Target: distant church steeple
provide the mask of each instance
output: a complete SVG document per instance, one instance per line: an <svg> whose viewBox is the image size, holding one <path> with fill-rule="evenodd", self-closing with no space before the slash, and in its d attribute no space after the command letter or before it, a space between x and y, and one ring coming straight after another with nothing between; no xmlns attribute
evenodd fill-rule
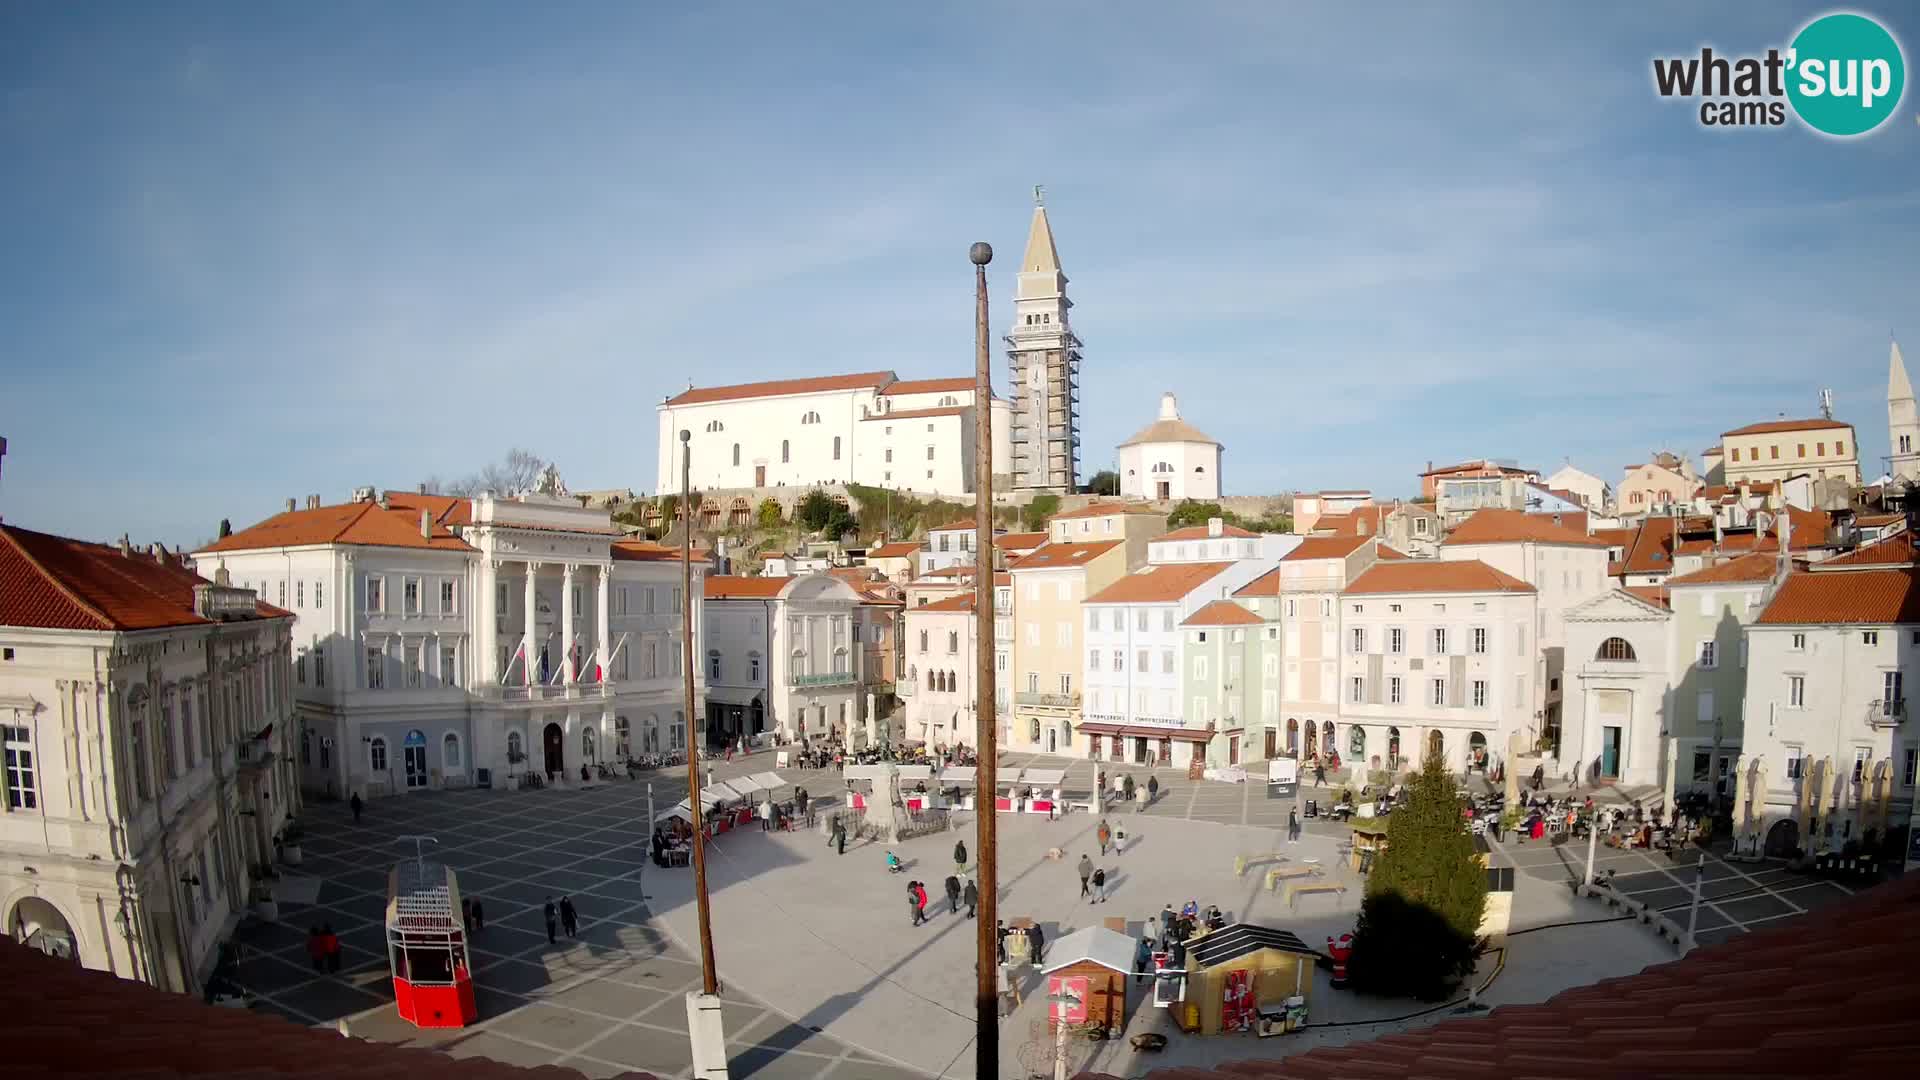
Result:
<svg viewBox="0 0 1920 1080"><path fill-rule="evenodd" d="M1891 344L1888 391L1888 415L1891 450L1889 473L1898 480L1920 480L1920 412L1897 340Z"/></svg>
<svg viewBox="0 0 1920 1080"><path fill-rule="evenodd" d="M1013 328L1005 338L1010 366L1012 478L1014 488L1068 494L1076 491L1079 437L1078 386L1080 343L1071 329L1069 315L1073 305L1066 293L1068 279L1062 270L1044 201L1044 188L1037 187L1026 247L1016 274Z"/></svg>

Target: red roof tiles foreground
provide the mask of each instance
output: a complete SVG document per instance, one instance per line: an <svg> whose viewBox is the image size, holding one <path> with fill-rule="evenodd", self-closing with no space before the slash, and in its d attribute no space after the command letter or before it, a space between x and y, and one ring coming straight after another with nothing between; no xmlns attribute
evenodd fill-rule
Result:
<svg viewBox="0 0 1920 1080"><path fill-rule="evenodd" d="M90 1076L340 1078L408 1077L412 1080L517 1080L579 1078L578 1071L554 1065L531 1069L480 1058L457 1059L431 1049L401 1047L343 1036L332 1030L304 1026L271 1014L206 1006L197 996L172 993L50 957L10 941L0 941L0 1006L13 1030L33 1033L32 1039L15 1039L6 1056L6 1073L21 1076ZM624 1076L652 1080L649 1074L634 1072Z"/></svg>
<svg viewBox="0 0 1920 1080"><path fill-rule="evenodd" d="M976 389L976 380L972 377L944 378L894 381L887 386L880 392L885 395L895 395L933 393L950 393L971 392Z"/></svg>
<svg viewBox="0 0 1920 1080"><path fill-rule="evenodd" d="M1912 1019L1920 1009L1920 981L1910 976L1920 962L1920 936L1913 927L1920 910L1920 877L1911 876L1822 908L1817 915L1776 920L1762 930L1696 949L1683 959L1560 993L1540 1004L1502 1006L1483 1016L1448 1020L1425 1029L1283 1057L1231 1062L1214 1071L1191 1069L1149 1071L1145 1080L1405 1080L1416 1078L1554 1077L1558 1080L1641 1080L1645 1078L1875 1076L1910 1069L1918 1046Z"/></svg>
<svg viewBox="0 0 1920 1080"><path fill-rule="evenodd" d="M869 560L879 558L897 558L910 557L920 551L922 545L917 541L902 541L874 546L868 550L866 556Z"/></svg>
<svg viewBox="0 0 1920 1080"><path fill-rule="evenodd" d="M1203 627L1211 626L1248 625L1264 623L1263 619L1246 608L1229 600L1215 600L1203 606L1182 622L1183 626Z"/></svg>
<svg viewBox="0 0 1920 1080"><path fill-rule="evenodd" d="M1762 584L1772 579L1778 569L1779 561L1777 553L1757 551L1689 573L1669 578L1665 585L1670 588L1710 584Z"/></svg>
<svg viewBox="0 0 1920 1080"><path fill-rule="evenodd" d="M1376 562L1346 587L1344 593L1349 595L1409 593L1533 593L1533 586L1480 561L1405 560Z"/></svg>
<svg viewBox="0 0 1920 1080"><path fill-rule="evenodd" d="M49 629L131 631L209 623L194 610L194 587L210 583L168 556L165 563L142 551L123 556L119 549L0 524L0 625ZM256 605L261 618L288 614L268 604Z"/></svg>
<svg viewBox="0 0 1920 1080"><path fill-rule="evenodd" d="M472 524L472 500L465 497L415 492L389 491L384 494L392 508L417 511L423 507L433 512L435 521L446 526L462 526Z"/></svg>
<svg viewBox="0 0 1920 1080"><path fill-rule="evenodd" d="M1920 623L1920 573L1904 568L1824 571L1820 570L1797 571L1789 575L1756 621L1760 624L1797 625Z"/></svg>
<svg viewBox="0 0 1920 1080"><path fill-rule="evenodd" d="M444 524L430 524L427 537L422 535L419 512L424 508L430 516L443 511L434 504L423 503L405 508L384 509L374 502L361 502L283 512L201 549L203 553L334 544L460 551L472 551L471 546L452 534Z"/></svg>
<svg viewBox="0 0 1920 1080"><path fill-rule="evenodd" d="M1071 543L1051 543L1044 545L1009 566L1009 570L1054 569L1085 565L1121 544L1119 540Z"/></svg>
<svg viewBox="0 0 1920 1080"><path fill-rule="evenodd" d="M704 578L704 598L709 599L774 599L794 579L790 577L752 577L725 575L715 575Z"/></svg>
<svg viewBox="0 0 1920 1080"><path fill-rule="evenodd" d="M1082 601L1087 604L1128 603L1170 603L1181 599L1232 566L1231 562L1151 564L1121 578Z"/></svg>
<svg viewBox="0 0 1920 1080"><path fill-rule="evenodd" d="M1902 532L1870 544L1862 546L1854 551L1828 560L1820 564L1822 569L1864 566L1912 565L1916 560L1912 533Z"/></svg>
<svg viewBox="0 0 1920 1080"><path fill-rule="evenodd" d="M1282 557L1281 561L1300 561L1330 558L1344 558L1374 538L1370 536L1346 535L1342 536L1310 536Z"/></svg>

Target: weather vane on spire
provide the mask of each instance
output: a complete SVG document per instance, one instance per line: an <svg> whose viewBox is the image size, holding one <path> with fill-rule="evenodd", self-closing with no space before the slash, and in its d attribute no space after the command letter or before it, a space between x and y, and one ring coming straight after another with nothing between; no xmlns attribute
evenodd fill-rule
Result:
<svg viewBox="0 0 1920 1080"><path fill-rule="evenodd" d="M1033 189L1034 195L1034 200L1037 207L1044 207L1044 187L1041 185L1035 185Z"/></svg>

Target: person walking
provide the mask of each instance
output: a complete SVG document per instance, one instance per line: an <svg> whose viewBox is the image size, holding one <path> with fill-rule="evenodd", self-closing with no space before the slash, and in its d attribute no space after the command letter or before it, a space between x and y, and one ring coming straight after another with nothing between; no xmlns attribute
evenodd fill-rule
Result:
<svg viewBox="0 0 1920 1080"><path fill-rule="evenodd" d="M1162 939L1166 939L1171 937L1178 916L1170 903L1164 906L1159 918Z"/></svg>
<svg viewBox="0 0 1920 1080"><path fill-rule="evenodd" d="M342 948L338 938L330 923L326 923L321 926L327 973L337 973L341 970L342 962Z"/></svg>
<svg viewBox="0 0 1920 1080"><path fill-rule="evenodd" d="M957 874L964 874L966 870L968 854L964 841L957 841L954 847L953 856Z"/></svg>
<svg viewBox="0 0 1920 1080"><path fill-rule="evenodd" d="M552 897L547 896L543 908L543 915L547 937L550 945L557 943L558 911Z"/></svg>
<svg viewBox="0 0 1920 1080"><path fill-rule="evenodd" d="M1152 961L1153 945L1153 937L1143 935L1137 943L1133 962L1135 981L1136 985L1143 981L1153 969Z"/></svg>
<svg viewBox="0 0 1920 1080"><path fill-rule="evenodd" d="M1290 844L1297 843L1301 834L1301 826L1297 807L1289 810L1288 829L1288 840Z"/></svg>
<svg viewBox="0 0 1920 1080"><path fill-rule="evenodd" d="M1123 778L1122 788L1123 792L1123 800L1128 803L1132 803L1135 799L1136 791L1136 785L1134 779L1130 773Z"/></svg>
<svg viewBox="0 0 1920 1080"><path fill-rule="evenodd" d="M1117 828L1114 834L1114 840L1113 849L1116 856L1122 854L1127 837L1124 825Z"/></svg>
<svg viewBox="0 0 1920 1080"><path fill-rule="evenodd" d="M1107 771L1102 767L1097 769L1095 791L1097 799L1104 805L1104 801L1107 791Z"/></svg>
<svg viewBox="0 0 1920 1080"><path fill-rule="evenodd" d="M1153 804L1157 799L1159 788L1157 777L1151 775L1147 783L1148 801L1149 806Z"/></svg>
<svg viewBox="0 0 1920 1080"><path fill-rule="evenodd" d="M1008 962L1006 942L1008 931L1003 920L998 920L996 926L996 948L997 962L1004 967Z"/></svg>
<svg viewBox="0 0 1920 1080"><path fill-rule="evenodd" d="M1091 896L1089 883L1095 867L1088 856L1084 854L1078 864L1081 887L1080 897L1086 898Z"/></svg>
<svg viewBox="0 0 1920 1080"><path fill-rule="evenodd" d="M1104 858L1111 843L1111 830L1107 821L1103 818L1100 822L1097 829L1097 842Z"/></svg>
<svg viewBox="0 0 1920 1080"><path fill-rule="evenodd" d="M838 854L844 855L846 840L846 828L843 820L837 814L832 823L829 844L837 848Z"/></svg>
<svg viewBox="0 0 1920 1080"><path fill-rule="evenodd" d="M559 910L564 931L569 938L577 937L578 923L578 913L569 895L563 895L559 902Z"/></svg>
<svg viewBox="0 0 1920 1080"><path fill-rule="evenodd" d="M483 904L479 898L474 898L471 903L473 926L473 932L477 935L484 932L485 920Z"/></svg>
<svg viewBox="0 0 1920 1080"><path fill-rule="evenodd" d="M324 972L327 959L325 949L325 945L320 926L316 924L311 926L306 945L306 949L315 972Z"/></svg>
<svg viewBox="0 0 1920 1080"><path fill-rule="evenodd" d="M924 908L920 898L917 882L910 881L907 886L907 892L912 920L912 926L917 927L926 921L924 915Z"/></svg>
<svg viewBox="0 0 1920 1080"><path fill-rule="evenodd" d="M797 787L795 794L796 809L807 827L812 828L814 821L810 809L811 803L809 795L804 787Z"/></svg>
<svg viewBox="0 0 1920 1080"><path fill-rule="evenodd" d="M1326 768L1324 762L1320 758L1316 757L1314 763L1315 782L1316 786L1322 787L1326 786Z"/></svg>
<svg viewBox="0 0 1920 1080"><path fill-rule="evenodd" d="M969 879L964 886L963 899L968 908L968 919L975 919L979 897L978 887L975 882Z"/></svg>
<svg viewBox="0 0 1920 1080"><path fill-rule="evenodd" d="M1044 960L1044 935L1038 923L1034 923L1027 928L1026 933L1030 948L1029 950L1031 961L1037 968Z"/></svg>
<svg viewBox="0 0 1920 1080"><path fill-rule="evenodd" d="M352 794L349 803L355 826L358 826L361 822L362 815L364 804L360 795L357 791Z"/></svg>
<svg viewBox="0 0 1920 1080"><path fill-rule="evenodd" d="M945 890L950 906L950 914L957 914L961 893L960 879L956 876L950 875L945 880Z"/></svg>
<svg viewBox="0 0 1920 1080"><path fill-rule="evenodd" d="M1106 894L1107 874L1105 868L1101 867L1095 870L1092 879L1094 894L1093 903L1104 903L1107 898Z"/></svg>

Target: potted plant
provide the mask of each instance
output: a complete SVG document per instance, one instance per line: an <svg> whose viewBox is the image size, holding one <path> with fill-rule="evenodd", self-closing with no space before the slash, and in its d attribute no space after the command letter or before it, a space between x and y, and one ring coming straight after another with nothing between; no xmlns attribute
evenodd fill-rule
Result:
<svg viewBox="0 0 1920 1080"><path fill-rule="evenodd" d="M301 842L303 838L303 829L297 821L289 821L285 827L279 839L281 861L288 866L300 866L304 860Z"/></svg>
<svg viewBox="0 0 1920 1080"><path fill-rule="evenodd" d="M278 922L278 907L270 887L265 882L255 882L250 889L249 900L255 916L263 921L270 922Z"/></svg>

